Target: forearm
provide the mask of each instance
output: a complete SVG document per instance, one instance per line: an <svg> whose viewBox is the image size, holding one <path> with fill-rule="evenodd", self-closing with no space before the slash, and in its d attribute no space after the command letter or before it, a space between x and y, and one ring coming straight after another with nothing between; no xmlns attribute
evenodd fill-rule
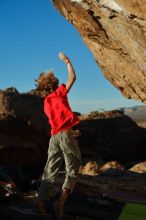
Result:
<svg viewBox="0 0 146 220"><path fill-rule="evenodd" d="M69 91L73 84L76 79L76 75L72 64L69 58L62 52L59 53L59 58L63 61L64 61L67 67L68 71L68 79L66 85L66 89Z"/></svg>
<svg viewBox="0 0 146 220"><path fill-rule="evenodd" d="M66 64L68 71L68 83L72 83L73 84L76 79L76 76L75 71L72 64L70 60L68 59L66 63Z"/></svg>

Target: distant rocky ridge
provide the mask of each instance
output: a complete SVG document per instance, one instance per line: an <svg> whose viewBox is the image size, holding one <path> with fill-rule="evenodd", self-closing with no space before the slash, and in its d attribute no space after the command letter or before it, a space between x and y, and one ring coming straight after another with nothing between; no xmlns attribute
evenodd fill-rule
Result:
<svg viewBox="0 0 146 220"><path fill-rule="evenodd" d="M122 108L118 109L121 111L126 115L127 115L132 118L132 119L136 121L141 121L139 120L144 121L146 121L146 105L141 105L143 106L137 106L126 108Z"/></svg>

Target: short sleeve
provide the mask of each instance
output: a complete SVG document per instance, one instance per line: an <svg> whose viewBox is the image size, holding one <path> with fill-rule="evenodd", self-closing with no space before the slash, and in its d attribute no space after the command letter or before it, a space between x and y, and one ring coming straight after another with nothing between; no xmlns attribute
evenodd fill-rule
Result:
<svg viewBox="0 0 146 220"><path fill-rule="evenodd" d="M65 84L61 84L57 89L55 93L60 96L66 96L68 92L67 88L66 90L66 85Z"/></svg>

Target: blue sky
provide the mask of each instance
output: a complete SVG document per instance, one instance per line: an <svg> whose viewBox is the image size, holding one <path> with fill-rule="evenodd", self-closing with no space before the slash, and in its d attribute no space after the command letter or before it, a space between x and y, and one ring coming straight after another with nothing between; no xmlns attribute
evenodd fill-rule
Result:
<svg viewBox="0 0 146 220"><path fill-rule="evenodd" d="M95 62L92 54L83 42L80 35L72 25L64 19L56 9L51 2L51 0L0 0L0 89L4 89L10 87L15 87L20 92L26 92L35 88L35 79L39 76L40 72L53 69L56 75L59 79L61 84L67 82L67 69L64 63L59 60L58 55L60 51L63 51L71 60L77 75L77 80L70 91L69 98L70 104L73 110L78 112L85 113L102 109L107 110L115 109L121 107L129 107L137 105L142 105L142 103L134 100L129 100L123 97L121 93L106 80Z"/></svg>

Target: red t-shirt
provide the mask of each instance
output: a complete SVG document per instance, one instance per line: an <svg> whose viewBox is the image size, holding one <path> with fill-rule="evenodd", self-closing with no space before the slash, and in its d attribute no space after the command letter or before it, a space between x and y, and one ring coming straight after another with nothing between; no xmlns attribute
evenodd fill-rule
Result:
<svg viewBox="0 0 146 220"><path fill-rule="evenodd" d="M79 119L72 111L69 105L67 97L68 90L66 88L64 84L61 84L57 89L46 97L44 103L44 111L48 118L51 126L51 134L56 134L60 132L68 129L79 123Z"/></svg>

